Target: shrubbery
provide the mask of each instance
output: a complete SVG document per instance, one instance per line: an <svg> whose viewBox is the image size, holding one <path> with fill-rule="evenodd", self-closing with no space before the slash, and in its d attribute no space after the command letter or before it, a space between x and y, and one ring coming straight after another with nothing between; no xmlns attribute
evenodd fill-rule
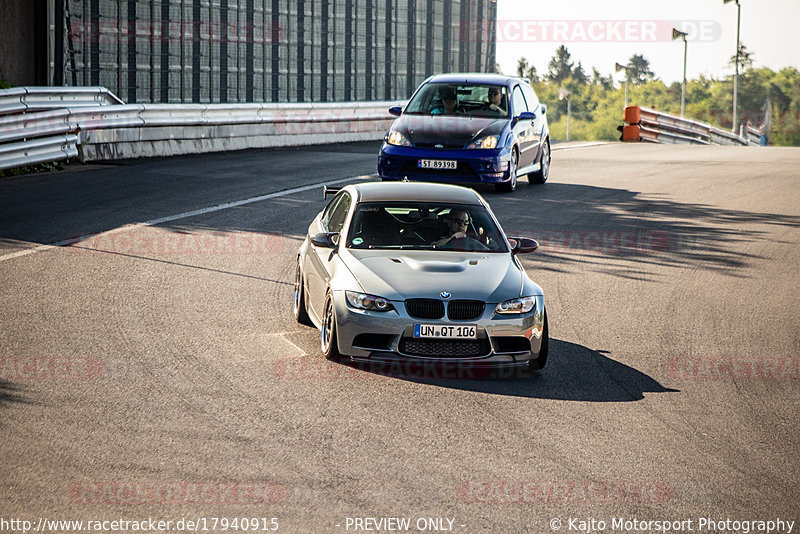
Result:
<svg viewBox="0 0 800 534"><path fill-rule="evenodd" d="M532 84L542 102L547 105L551 137L562 140L566 138L566 101L558 100L558 88L563 87L571 92L571 109L570 138L577 140L614 140L619 138L617 127L621 125L624 102L624 83L616 88L596 72L593 78L586 76L569 62L567 68L551 69L542 81L532 80ZM800 72L793 68L785 68L776 72L768 68L750 68L739 76L739 119L759 128L764 122L767 105L771 110L771 126L768 138L772 144L782 146L800 146ZM729 130L732 124L733 76L722 79L701 77L687 82L686 97L686 117ZM629 83L629 105L638 105L680 115L681 83L675 83L668 86L656 79L637 84ZM571 60L566 49L557 53L553 58L562 64ZM647 61L639 56L643 69L648 67ZM572 67L573 75L562 77ZM653 76L635 76L643 80Z"/></svg>

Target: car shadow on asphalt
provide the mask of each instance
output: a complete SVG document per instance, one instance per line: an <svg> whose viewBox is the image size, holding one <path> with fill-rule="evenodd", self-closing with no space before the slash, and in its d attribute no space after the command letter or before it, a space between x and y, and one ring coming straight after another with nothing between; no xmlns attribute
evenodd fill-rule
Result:
<svg viewBox="0 0 800 534"><path fill-rule="evenodd" d="M646 393L668 393L680 391L663 386L654 378L630 366L606 356L599 351L566 341L551 339L549 360L545 369L532 375L519 372L498 370L491 372L465 364L444 367L440 365L425 366L386 365L376 366L354 365L363 371L437 387L507 396L572 401L603 402L625 402L643 400Z"/></svg>
<svg viewBox="0 0 800 534"><path fill-rule="evenodd" d="M542 187L523 188L515 194L488 198L508 235L525 235L537 239L541 246L535 255L525 259L537 268L564 274L592 270L624 278L653 281L664 277L653 268L670 267L711 270L725 275L744 278L750 276L747 269L765 258L749 251L751 245L761 242L775 243L777 235L783 234L787 228L800 228L800 216L786 214L757 212L725 208L713 204L675 201L668 195L644 194L633 190L577 184L549 183ZM525 209L534 204L536 209Z"/></svg>
<svg viewBox="0 0 800 534"><path fill-rule="evenodd" d="M12 403L30 403L23 395L23 388L11 382L4 380L0 380L0 408L3 408Z"/></svg>
<svg viewBox="0 0 800 534"><path fill-rule="evenodd" d="M710 203L678 201L668 194L645 194L631 189L551 182L543 186L529 186L523 182L514 194L495 194L491 187L477 185L475 189L485 195L508 235L531 236L541 243L537 253L522 258L523 263L540 270L563 274L593 271L624 279L659 282L670 280L665 268L708 270L728 276L746 278L755 275L752 267L765 259L750 246L764 243L779 244L786 229L800 228L800 216L726 208ZM106 217L91 215L86 207L58 210L33 210L19 203L29 195L31 204L62 201L44 188L31 186L31 191L14 191L5 204L0 198L0 234L0 247L15 252L33 245L68 240L64 245L144 256L179 255L193 257L228 255L234 264L241 255L275 255L287 247L295 248L304 237L310 221L326 204L317 190L236 207L236 211L223 211L154 225L163 231L132 238L140 227L108 235L96 234L165 213L148 211L143 214L104 208ZM212 195L209 199L192 197L171 210L204 208L230 198ZM174 161L152 161L136 164L137 173L155 174L172 168ZM249 167L261 169L265 160L256 154L247 159ZM192 183L201 193L219 183L206 177L211 183ZM85 227L70 219L77 213L93 222ZM193 165L187 172L209 162L201 157L184 162ZM251 248L230 253L224 249L230 243ZM369 144L358 144L346 149L356 152L371 149ZM270 192L268 187L253 189L249 194ZM331 145L324 150L339 151L344 148ZM148 205L147 200L131 204Z"/></svg>

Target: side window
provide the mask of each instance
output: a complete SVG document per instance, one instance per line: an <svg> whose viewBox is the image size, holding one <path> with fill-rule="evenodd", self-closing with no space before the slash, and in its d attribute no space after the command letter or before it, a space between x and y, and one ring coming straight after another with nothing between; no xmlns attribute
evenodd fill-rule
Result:
<svg viewBox="0 0 800 534"><path fill-rule="evenodd" d="M522 84L521 86L530 111L535 111L538 107L539 102L534 90L530 86L526 84Z"/></svg>
<svg viewBox="0 0 800 534"><path fill-rule="evenodd" d="M331 203L326 210L326 213L323 220L323 223L328 232L340 232L343 226L350 207L351 200L349 193L340 193Z"/></svg>
<svg viewBox="0 0 800 534"><path fill-rule="evenodd" d="M514 116L518 116L519 114L528 110L526 103L521 90L519 86L515 86L513 90L512 97L513 112Z"/></svg>
<svg viewBox="0 0 800 534"><path fill-rule="evenodd" d="M336 206L341 200L342 194L337 194L327 205L323 213L322 219L321 221L323 225L326 225L331 213Z"/></svg>

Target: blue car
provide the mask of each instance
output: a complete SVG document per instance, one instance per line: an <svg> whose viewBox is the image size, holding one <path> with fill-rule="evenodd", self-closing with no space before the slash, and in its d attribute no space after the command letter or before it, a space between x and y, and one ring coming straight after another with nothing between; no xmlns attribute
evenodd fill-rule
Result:
<svg viewBox="0 0 800 534"><path fill-rule="evenodd" d="M444 74L430 77L418 88L404 109L397 107L388 110L397 118L386 135L379 156L378 173L382 180L428 181L462 184L493 183L499 192L515 191L518 179L527 175L529 183L545 183L548 177L550 165L550 144L545 105L540 102L527 80L521 78L487 74Z"/></svg>

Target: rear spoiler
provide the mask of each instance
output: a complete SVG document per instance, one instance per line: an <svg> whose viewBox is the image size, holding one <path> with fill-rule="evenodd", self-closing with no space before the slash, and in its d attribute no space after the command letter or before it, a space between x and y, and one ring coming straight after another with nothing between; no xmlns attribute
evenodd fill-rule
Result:
<svg viewBox="0 0 800 534"><path fill-rule="evenodd" d="M339 187L333 187L329 186L325 185L327 186L323 186L323 199L328 199L326 198L330 195L335 195L343 188Z"/></svg>

